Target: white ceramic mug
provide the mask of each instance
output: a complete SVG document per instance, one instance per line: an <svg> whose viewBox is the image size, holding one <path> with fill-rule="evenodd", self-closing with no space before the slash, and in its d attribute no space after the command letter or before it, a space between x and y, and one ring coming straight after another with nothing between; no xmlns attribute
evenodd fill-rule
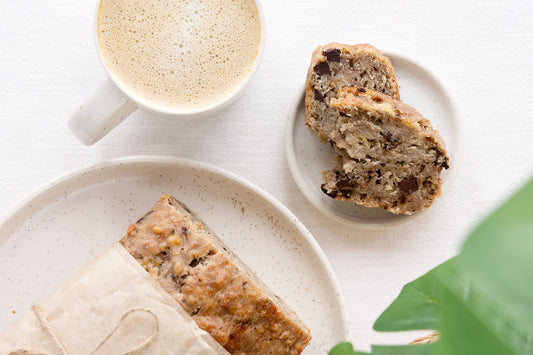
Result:
<svg viewBox="0 0 533 355"><path fill-rule="evenodd" d="M262 59L265 45L265 23L262 10L259 1L255 0L259 17L261 36L258 48L258 52L254 62L248 74L242 81L239 86L221 100L207 106L188 110L176 110L165 107L158 107L137 94L117 78L107 65L99 44L97 30L98 14L101 0L98 0L93 30L98 56L108 76L89 96L70 118L68 122L68 127L81 142L87 145L92 145L103 137L135 111L140 108L161 116L197 118L218 110L226 106L238 96L254 75Z"/></svg>

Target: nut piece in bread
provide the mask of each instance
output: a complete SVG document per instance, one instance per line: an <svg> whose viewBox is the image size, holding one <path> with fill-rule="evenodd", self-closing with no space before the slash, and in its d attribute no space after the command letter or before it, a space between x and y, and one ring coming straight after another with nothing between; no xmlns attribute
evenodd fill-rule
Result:
<svg viewBox="0 0 533 355"><path fill-rule="evenodd" d="M330 133L334 128L337 117L337 110L330 106L330 100L336 98L339 89L343 87L362 87L378 91L399 100L400 99L398 85L390 61L376 48L368 44L348 45L336 43L331 43L324 46L319 46L313 53L307 76L305 99L305 122L319 137L324 142L330 140Z"/></svg>
<svg viewBox="0 0 533 355"><path fill-rule="evenodd" d="M264 284L253 273L187 206L170 196L162 196L152 209L128 229L128 233L120 242L125 248L169 294L173 296L192 317L199 327L207 332L231 354L280 355L296 355L301 353L311 338L309 331L295 313Z"/></svg>
<svg viewBox="0 0 533 355"><path fill-rule="evenodd" d="M331 107L337 110L337 117L330 133L332 143L337 151L341 153L337 158L335 167L331 170L323 173L322 191L337 200L349 200L363 206L372 207L381 207L393 213L402 214L412 214L430 206L441 193L440 171L448 167L449 161L444 142L439 134L421 114L413 108L382 93L363 88L342 88L338 94L338 99L331 99Z"/></svg>

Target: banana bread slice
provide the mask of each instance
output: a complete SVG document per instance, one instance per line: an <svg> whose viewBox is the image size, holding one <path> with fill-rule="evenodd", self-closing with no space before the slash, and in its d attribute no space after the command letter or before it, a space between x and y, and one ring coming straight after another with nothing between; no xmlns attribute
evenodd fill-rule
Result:
<svg viewBox="0 0 533 355"><path fill-rule="evenodd" d="M444 142L439 134L421 114L412 107L379 92L362 88L342 88L338 94L338 99L331 99L331 106L337 110L337 118L330 135L332 143L341 154L336 159L335 167L330 171L323 172L322 192L336 199L353 201L358 204L369 207L381 207L393 213L411 214L430 206L441 193L441 185L440 172L450 164Z"/></svg>
<svg viewBox="0 0 533 355"><path fill-rule="evenodd" d="M170 196L162 196L150 211L129 227L127 234L120 242L128 251L168 293L172 295L192 317L200 328L206 331L231 354L280 355L300 354L311 339L309 331L295 313L264 284L253 273L201 220L182 203Z"/></svg>
<svg viewBox="0 0 533 355"><path fill-rule="evenodd" d="M331 43L324 46L319 46L313 53L311 63L307 74L305 101L306 115L305 122L319 137L324 142L328 142L330 133L334 128L337 115L336 109L330 106L330 100L336 98L338 90L343 87L362 87L378 91L391 96L399 100L399 91L393 68L389 60L377 49L369 44L347 45L335 43Z"/></svg>

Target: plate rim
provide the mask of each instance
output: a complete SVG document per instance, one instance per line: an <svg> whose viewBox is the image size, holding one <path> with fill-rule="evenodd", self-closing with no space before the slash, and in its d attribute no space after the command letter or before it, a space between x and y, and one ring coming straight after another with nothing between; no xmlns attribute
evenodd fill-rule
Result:
<svg viewBox="0 0 533 355"><path fill-rule="evenodd" d="M163 155L133 155L106 160L71 170L54 178L32 190L9 207L0 217L0 228L8 223L12 218L32 201L48 191L56 185L63 183L87 173L96 170L117 167L122 165L147 164L163 164L195 168L224 177L250 190L265 200L285 216L304 238L320 261L327 274L330 285L333 289L336 301L341 309L339 316L342 323L344 341L351 341L351 330L346 311L347 310L343 292L335 272L328 258L317 241L311 233L292 211L267 191L242 177L229 171L211 164L186 158Z"/></svg>
<svg viewBox="0 0 533 355"><path fill-rule="evenodd" d="M320 202L315 199L313 194L305 182L297 165L294 140L294 130L296 123L296 114L301 103L305 104L305 93L306 85L304 83L292 101L290 106L285 124L285 155L291 175L296 184L302 193L313 206L325 215L334 220L348 226L364 228L365 229L383 229L390 228L405 224L418 218L427 212L431 207L411 215L406 215L402 218L398 220L390 222L363 222L346 217L336 213L328 208L325 208ZM409 56L393 50L383 50L384 55L392 61L396 58L410 63L427 73L434 80L436 84L443 93L452 113L454 126L456 126L454 150L455 158L454 156L455 163L448 172L448 178L443 184L442 189L442 193L436 203L447 193L455 180L462 163L464 147L464 125L463 121L459 119L460 115L456 104L451 95L447 85L441 78L437 76L426 66Z"/></svg>

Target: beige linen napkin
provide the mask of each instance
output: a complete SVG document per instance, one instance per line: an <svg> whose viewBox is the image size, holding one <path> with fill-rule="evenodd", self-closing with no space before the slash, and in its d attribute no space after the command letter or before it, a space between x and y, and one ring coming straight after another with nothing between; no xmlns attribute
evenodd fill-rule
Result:
<svg viewBox="0 0 533 355"><path fill-rule="evenodd" d="M143 269L119 243L115 243L69 279L41 304L32 306L32 311L16 322L0 337L0 354L66 354L70 355L137 354L161 354L202 355L229 354L210 336L199 328L192 319L171 296L152 280L148 273Z"/></svg>

